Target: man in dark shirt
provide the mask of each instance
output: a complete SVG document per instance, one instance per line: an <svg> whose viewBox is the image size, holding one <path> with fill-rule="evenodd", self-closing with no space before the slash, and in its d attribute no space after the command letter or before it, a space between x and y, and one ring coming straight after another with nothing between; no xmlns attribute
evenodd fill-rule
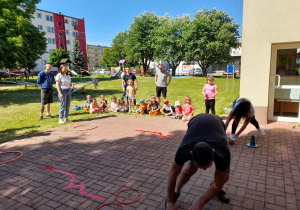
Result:
<svg viewBox="0 0 300 210"><path fill-rule="evenodd" d="M202 209L207 202L216 196L223 202L228 203L229 199L225 196L225 192L222 190L223 186L229 179L230 157L230 153L226 137L225 126L222 120L217 115L204 114L200 114L191 119L188 125L188 129L177 152L169 175L168 186L167 209L176 209L175 203L179 196L182 188L189 180L193 174L195 174L199 168L206 170L207 168L211 167L214 161L216 168L214 176L214 180L206 193L195 203L193 205L191 209ZM186 162L187 166L183 171L182 168ZM180 174L181 174L179 179L177 180Z"/></svg>

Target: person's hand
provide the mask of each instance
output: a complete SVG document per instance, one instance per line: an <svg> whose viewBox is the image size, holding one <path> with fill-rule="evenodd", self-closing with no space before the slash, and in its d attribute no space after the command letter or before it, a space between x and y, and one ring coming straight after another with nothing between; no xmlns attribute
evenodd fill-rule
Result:
<svg viewBox="0 0 300 210"><path fill-rule="evenodd" d="M125 92L125 88L123 88L123 92Z"/></svg>
<svg viewBox="0 0 300 210"><path fill-rule="evenodd" d="M73 88L71 89L75 89L75 88L73 83L71 87Z"/></svg>
<svg viewBox="0 0 300 210"><path fill-rule="evenodd" d="M195 203L188 209L191 210L202 210L203 206L199 203L199 201Z"/></svg>
<svg viewBox="0 0 300 210"><path fill-rule="evenodd" d="M178 210L178 208L175 203L168 202L167 205L167 210Z"/></svg>
<svg viewBox="0 0 300 210"><path fill-rule="evenodd" d="M138 88L138 87L136 87L135 89L137 92Z"/></svg>
<svg viewBox="0 0 300 210"><path fill-rule="evenodd" d="M238 139L238 135L236 134L232 137L236 140Z"/></svg>
<svg viewBox="0 0 300 210"><path fill-rule="evenodd" d="M64 99L64 97L62 93L60 93L60 98L63 99Z"/></svg>

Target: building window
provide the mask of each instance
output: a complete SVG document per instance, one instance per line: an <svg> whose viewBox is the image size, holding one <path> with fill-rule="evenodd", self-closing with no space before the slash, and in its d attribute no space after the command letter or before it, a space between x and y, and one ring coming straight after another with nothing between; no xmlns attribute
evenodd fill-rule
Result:
<svg viewBox="0 0 300 210"><path fill-rule="evenodd" d="M64 32L68 35L69 34L69 30L67 30Z"/></svg>
<svg viewBox="0 0 300 210"><path fill-rule="evenodd" d="M53 16L47 15L46 18L47 21L49 21L53 22Z"/></svg>
<svg viewBox="0 0 300 210"><path fill-rule="evenodd" d="M61 22L57 22L57 26L60 27L61 26Z"/></svg>
<svg viewBox="0 0 300 210"><path fill-rule="evenodd" d="M40 30L44 30L43 29L42 25L38 25L38 29Z"/></svg>
<svg viewBox="0 0 300 210"><path fill-rule="evenodd" d="M64 48L63 44L60 44L60 49L63 49Z"/></svg>
<svg viewBox="0 0 300 210"><path fill-rule="evenodd" d="M55 49L50 49L49 52L50 55L54 50Z"/></svg>
<svg viewBox="0 0 300 210"><path fill-rule="evenodd" d="M59 32L58 35L58 37L62 37L62 32Z"/></svg>
<svg viewBox="0 0 300 210"><path fill-rule="evenodd" d="M45 60L40 61L42 62L42 65L46 65L47 61Z"/></svg>
<svg viewBox="0 0 300 210"><path fill-rule="evenodd" d="M77 24L77 22L76 21L72 21L72 26L76 26Z"/></svg>
<svg viewBox="0 0 300 210"><path fill-rule="evenodd" d="M36 13L36 17L38 18L42 18L42 17L41 13Z"/></svg>
<svg viewBox="0 0 300 210"><path fill-rule="evenodd" d="M70 40L67 40L67 44L70 45Z"/></svg>
<svg viewBox="0 0 300 210"><path fill-rule="evenodd" d="M76 37L77 35L78 37L78 32L76 31L75 31L71 34Z"/></svg>
<svg viewBox="0 0 300 210"><path fill-rule="evenodd" d="M55 44L55 39L49 38L48 39L48 44Z"/></svg>
<svg viewBox="0 0 300 210"><path fill-rule="evenodd" d="M65 24L68 24L68 20L66 18L64 21Z"/></svg>
<svg viewBox="0 0 300 210"><path fill-rule="evenodd" d="M52 33L54 33L54 28L52 27L47 27L47 32Z"/></svg>

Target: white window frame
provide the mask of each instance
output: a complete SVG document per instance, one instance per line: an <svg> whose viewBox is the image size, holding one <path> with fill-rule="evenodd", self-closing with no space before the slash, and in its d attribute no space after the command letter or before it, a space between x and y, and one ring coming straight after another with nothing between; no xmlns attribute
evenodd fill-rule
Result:
<svg viewBox="0 0 300 210"><path fill-rule="evenodd" d="M54 22L53 21L53 16L49 15L46 15L46 21Z"/></svg>
<svg viewBox="0 0 300 210"><path fill-rule="evenodd" d="M69 34L69 30L66 30L65 32L68 36Z"/></svg>
<svg viewBox="0 0 300 210"><path fill-rule="evenodd" d="M67 40L67 45L70 45L70 40Z"/></svg>
<svg viewBox="0 0 300 210"><path fill-rule="evenodd" d="M51 38L48 38L48 44L55 44L55 39Z"/></svg>
<svg viewBox="0 0 300 210"><path fill-rule="evenodd" d="M40 13L36 13L36 17L38 18L42 18L42 14Z"/></svg>
<svg viewBox="0 0 300 210"><path fill-rule="evenodd" d="M42 65L46 65L47 61L45 60L41 60L42 64Z"/></svg>
<svg viewBox="0 0 300 210"><path fill-rule="evenodd" d="M52 27L47 27L47 32L52 33L54 33L54 28Z"/></svg>
<svg viewBox="0 0 300 210"><path fill-rule="evenodd" d="M38 25L38 29L41 30L43 30L43 26L42 25Z"/></svg>
<svg viewBox="0 0 300 210"><path fill-rule="evenodd" d="M69 23L68 19L64 19L64 23L67 24Z"/></svg>

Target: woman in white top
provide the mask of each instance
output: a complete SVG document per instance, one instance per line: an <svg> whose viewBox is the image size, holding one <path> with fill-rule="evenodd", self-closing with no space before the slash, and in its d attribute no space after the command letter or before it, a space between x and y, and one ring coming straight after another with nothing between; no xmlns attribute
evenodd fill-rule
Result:
<svg viewBox="0 0 300 210"><path fill-rule="evenodd" d="M59 115L59 124L62 124L66 122L72 122L68 119L69 111L70 104L71 102L72 90L74 87L75 86L71 83L71 79L70 76L68 72L67 65L65 64L61 64L60 68L60 72L56 77L56 85L58 92L58 97L61 104L60 106ZM63 119L65 116L65 121L63 121Z"/></svg>

